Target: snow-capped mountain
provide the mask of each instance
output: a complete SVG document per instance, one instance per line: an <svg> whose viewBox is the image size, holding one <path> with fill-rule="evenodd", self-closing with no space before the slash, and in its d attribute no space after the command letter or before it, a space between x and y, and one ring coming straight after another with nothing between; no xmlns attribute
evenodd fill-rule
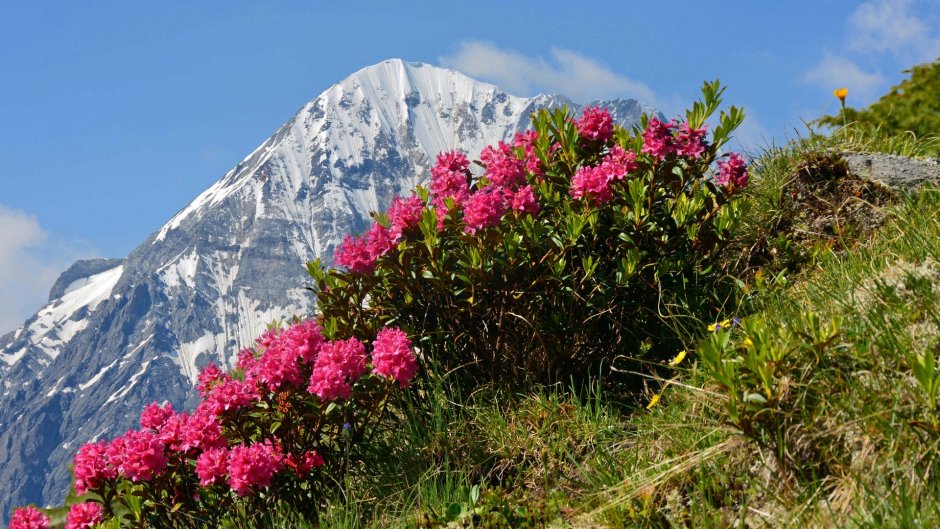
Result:
<svg viewBox="0 0 940 529"><path fill-rule="evenodd" d="M578 106L562 96L516 97L452 70L391 59L361 70L335 85L304 106L292 119L125 258L80 261L64 273L51 291L49 303L19 329L0 338L0 516L5 517L13 506L32 502L42 505L61 503L69 484L69 460L81 443L113 436L135 425L144 404L168 399L178 410L194 397L192 386L200 367L211 361L231 366L239 349L251 343L271 320L310 313L313 301L305 286L304 262L320 257L328 260L345 234L366 229L370 210L385 209L393 198L429 178L429 167L438 152L459 148L475 157L484 146L508 139L529 125L529 114L537 108L565 104L577 111ZM622 123L631 123L650 110L634 100L602 101Z"/></svg>

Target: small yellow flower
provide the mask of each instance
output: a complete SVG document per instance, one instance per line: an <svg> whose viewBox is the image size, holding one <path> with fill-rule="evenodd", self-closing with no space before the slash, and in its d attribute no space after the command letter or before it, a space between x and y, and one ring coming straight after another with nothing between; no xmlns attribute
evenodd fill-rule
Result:
<svg viewBox="0 0 940 529"><path fill-rule="evenodd" d="M684 359L687 355L687 351L685 350L681 350L676 356L676 357L671 360L668 365L671 366L676 366L684 360Z"/></svg>
<svg viewBox="0 0 940 529"><path fill-rule="evenodd" d="M848 92L847 88L843 87L844 88L839 88L834 90L834 96L838 98L843 104L847 96Z"/></svg>
<svg viewBox="0 0 940 529"><path fill-rule="evenodd" d="M744 341L743 343L744 347L749 348L753 346L753 342L748 336Z"/></svg>
<svg viewBox="0 0 940 529"><path fill-rule="evenodd" d="M715 332L720 329L729 327L731 323L731 319L725 319L723 321L709 325L707 329L711 332Z"/></svg>
<svg viewBox="0 0 940 529"><path fill-rule="evenodd" d="M658 394L654 394L646 408L648 410L652 409L652 408L658 404L661 398L661 394L656 393Z"/></svg>

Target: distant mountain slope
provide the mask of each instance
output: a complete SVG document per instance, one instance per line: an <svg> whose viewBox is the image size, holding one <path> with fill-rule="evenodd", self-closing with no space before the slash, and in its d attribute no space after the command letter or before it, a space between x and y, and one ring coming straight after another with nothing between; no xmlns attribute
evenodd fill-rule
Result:
<svg viewBox="0 0 940 529"><path fill-rule="evenodd" d="M484 146L509 138L527 127L532 110L564 104L577 110L578 106L561 96L515 97L449 69L391 60L360 70L305 105L291 120L124 259L83 261L71 267L53 287L49 303L19 329L0 339L0 462L0 513L6 517L13 506L30 502L45 505L61 502L70 481L68 464L75 449L88 440L114 436L134 425L145 403L168 400L178 409L193 397L192 385L200 367L211 361L231 365L240 347L250 344L269 321L312 311L312 298L304 289L304 263L319 256L328 260L345 233L362 231L370 220L369 211L386 208L393 197L428 179L430 166L438 152L459 148L475 157ZM650 109L633 100L602 101L622 123L630 123Z"/></svg>

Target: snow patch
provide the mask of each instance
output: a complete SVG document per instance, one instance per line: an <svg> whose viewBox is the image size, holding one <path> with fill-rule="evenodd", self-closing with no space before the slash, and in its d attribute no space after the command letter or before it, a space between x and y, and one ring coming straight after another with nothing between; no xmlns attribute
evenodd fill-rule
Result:
<svg viewBox="0 0 940 529"><path fill-rule="evenodd" d="M149 360L141 364L141 368L130 378L126 386L114 393L107 399L106 404L116 401L126 396L130 391L136 385L140 378L147 370L151 361Z"/></svg>
<svg viewBox="0 0 940 529"><path fill-rule="evenodd" d="M208 333L193 341L179 344L179 354L173 360L179 367L183 375L187 377L194 385L198 378L199 371L195 363L199 355L204 353L216 356L221 356L226 344L225 335L221 333L218 334Z"/></svg>

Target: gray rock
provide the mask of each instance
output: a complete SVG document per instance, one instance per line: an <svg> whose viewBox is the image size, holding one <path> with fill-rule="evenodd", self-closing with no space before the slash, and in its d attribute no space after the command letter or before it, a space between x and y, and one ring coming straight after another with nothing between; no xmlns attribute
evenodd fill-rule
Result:
<svg viewBox="0 0 940 529"><path fill-rule="evenodd" d="M876 182L890 188L908 192L915 191L927 184L940 184L940 159L932 158L914 158L895 155L872 153L843 153L842 155L846 162L850 173L860 178Z"/></svg>

